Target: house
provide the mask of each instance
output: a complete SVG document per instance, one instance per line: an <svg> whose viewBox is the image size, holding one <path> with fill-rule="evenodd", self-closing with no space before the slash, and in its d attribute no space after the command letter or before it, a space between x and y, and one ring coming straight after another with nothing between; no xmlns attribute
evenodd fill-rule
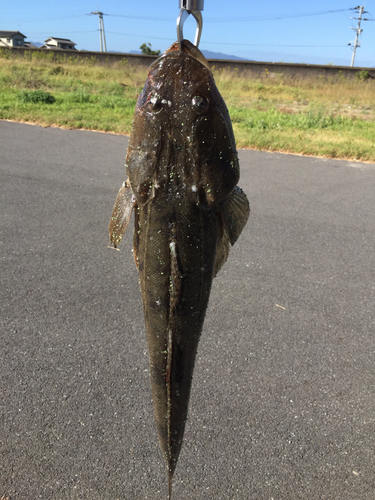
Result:
<svg viewBox="0 0 375 500"><path fill-rule="evenodd" d="M38 49L38 46L37 46L30 42L25 42L25 47L32 49Z"/></svg>
<svg viewBox="0 0 375 500"><path fill-rule="evenodd" d="M2 47L3 48L8 47L6 48L15 47L24 47L25 45L25 38L27 37L18 31L0 31L0 48Z"/></svg>
<svg viewBox="0 0 375 500"><path fill-rule="evenodd" d="M40 47L41 49L68 50L75 50L75 45L77 44L68 39L67 39L51 37L46 40L45 39L45 44Z"/></svg>

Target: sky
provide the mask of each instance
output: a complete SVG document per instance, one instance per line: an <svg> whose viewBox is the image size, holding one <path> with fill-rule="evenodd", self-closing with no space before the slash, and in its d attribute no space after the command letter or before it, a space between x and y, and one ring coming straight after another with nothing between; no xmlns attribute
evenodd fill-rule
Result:
<svg viewBox="0 0 375 500"><path fill-rule="evenodd" d="M293 2L289 0L264 0L260 3L250 0L204 0L203 29L199 48L257 61L344 65L350 66L353 48L347 44L355 41L355 31L349 27L357 28L358 12L353 9L359 5L364 5L368 21L362 21L361 27L363 31L359 38L361 45L356 51L354 66L359 67L375 67L375 0L315 0L311 2ZM61 2L48 2L40 0L17 0L17 2L2 2L0 30L20 31L30 42L43 42L50 36L72 39L79 50L100 51L99 17L89 13L103 11L107 51L130 52L136 50L144 43L151 43L153 49L165 50L177 39L176 22L179 12L179 0L105 0L65 0ZM184 38L194 40L196 22L190 15L184 25Z"/></svg>

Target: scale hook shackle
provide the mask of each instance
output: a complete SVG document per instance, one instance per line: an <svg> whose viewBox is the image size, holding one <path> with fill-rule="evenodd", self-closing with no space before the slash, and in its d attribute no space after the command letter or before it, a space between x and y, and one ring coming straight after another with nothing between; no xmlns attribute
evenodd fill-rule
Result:
<svg viewBox="0 0 375 500"><path fill-rule="evenodd" d="M191 13L196 20L197 24L194 45L199 46L202 30L203 25L203 21L201 12L203 9L204 4L204 0L179 0L180 13L177 20L177 38L180 49L183 38L183 27L184 23Z"/></svg>

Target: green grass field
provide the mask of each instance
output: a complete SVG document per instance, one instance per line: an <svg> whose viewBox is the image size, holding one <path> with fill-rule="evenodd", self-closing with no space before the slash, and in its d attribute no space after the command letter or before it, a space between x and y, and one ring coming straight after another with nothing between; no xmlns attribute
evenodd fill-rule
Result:
<svg viewBox="0 0 375 500"><path fill-rule="evenodd" d="M349 80L340 76L328 78L293 79L284 75L265 72L264 76L255 78L251 75L228 70L218 71L213 67L216 82L228 106L237 142L237 147L367 161L375 162L375 81L367 79L365 74L358 74L359 78ZM103 65L93 59L85 60L78 59L54 61L51 53L31 52L24 57L17 56L8 51L0 50L0 119L5 119L73 129L77 128L129 134L136 101L147 75L147 71L123 62Z"/></svg>

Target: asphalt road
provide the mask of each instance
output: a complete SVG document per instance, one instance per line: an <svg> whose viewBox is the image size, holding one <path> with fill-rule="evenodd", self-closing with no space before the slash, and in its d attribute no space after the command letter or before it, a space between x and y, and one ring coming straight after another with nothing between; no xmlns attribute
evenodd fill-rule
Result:
<svg viewBox="0 0 375 500"><path fill-rule="evenodd" d="M251 201L251 218L214 283L198 354L185 439L174 481L174 500L368 500L375 499L375 256L375 165L240 150L241 185ZM107 227L115 197L124 177L125 137L84 131L66 131L1 121L0 128L1 251L0 418L0 494L15 500L166 500L167 486L164 465L156 435L149 383L147 349L137 273L131 253L131 230L126 234L120 252L108 249Z"/></svg>

